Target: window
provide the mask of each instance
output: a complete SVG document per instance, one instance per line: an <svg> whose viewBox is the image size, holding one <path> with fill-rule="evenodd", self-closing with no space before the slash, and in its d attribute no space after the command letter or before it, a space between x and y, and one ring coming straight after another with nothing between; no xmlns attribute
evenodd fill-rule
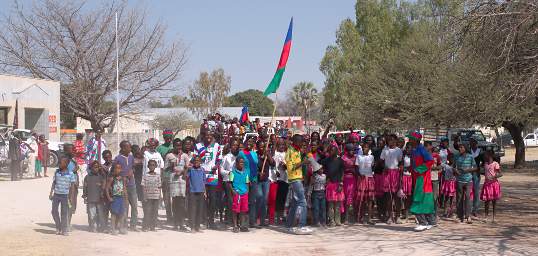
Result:
<svg viewBox="0 0 538 256"><path fill-rule="evenodd" d="M525 139L532 140L536 139L535 138L535 135L534 134L530 134L526 136Z"/></svg>
<svg viewBox="0 0 538 256"><path fill-rule="evenodd" d="M0 124L7 125L8 123L8 108L0 108Z"/></svg>

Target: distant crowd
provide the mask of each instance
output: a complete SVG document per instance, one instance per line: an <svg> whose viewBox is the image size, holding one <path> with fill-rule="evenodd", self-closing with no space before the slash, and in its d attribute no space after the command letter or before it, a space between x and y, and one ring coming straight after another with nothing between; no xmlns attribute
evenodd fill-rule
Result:
<svg viewBox="0 0 538 256"><path fill-rule="evenodd" d="M98 132L85 144L81 134L73 144L66 144L51 186L52 213L58 234L68 235L71 217L76 211L80 185L91 231L125 235L129 231L154 231L162 224L182 232L199 232L203 229L228 230L242 232L274 225L283 225L291 234L311 234L311 226L322 228L358 223L370 226L380 222L396 225L409 221L412 214L417 231L424 231L436 226L440 218L457 218L463 223L471 223L477 219L481 201L485 202L485 221L490 216L488 207L492 206L494 221L496 201L502 196L498 178L502 176L499 164L495 161L491 152L481 152L473 140L469 147L462 144L449 145L448 139L443 139L438 148L427 142L422 143L422 135L414 131L408 132L407 139L391 134L376 137L354 133L352 129L348 135L338 134L330 137L328 133L292 134L283 129L268 132L273 127L256 122L222 121L219 114L206 119L201 125L199 136L180 139L170 130L163 130L163 142L151 138L143 145L133 145L128 141L121 141L119 153L115 158ZM166 212L166 222L159 223L157 211L162 207ZM142 225L139 225L139 201L143 210ZM480 176L485 176L485 182L480 189ZM243 136L248 132L256 133L252 136Z"/></svg>

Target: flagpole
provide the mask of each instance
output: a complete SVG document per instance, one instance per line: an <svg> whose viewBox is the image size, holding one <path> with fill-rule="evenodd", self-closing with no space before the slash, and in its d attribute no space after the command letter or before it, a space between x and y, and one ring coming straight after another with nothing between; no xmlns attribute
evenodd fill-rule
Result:
<svg viewBox="0 0 538 256"><path fill-rule="evenodd" d="M271 119L270 126L272 126L275 117L278 99L278 92L275 92L275 101L273 110ZM265 154L268 155L268 152L267 152L270 142L270 135L269 135L266 141L265 150ZM265 170L265 167L267 159L267 157L264 157L264 160L262 166L262 174ZM275 131L276 133L276 128ZM275 144L274 146L276 146Z"/></svg>
<svg viewBox="0 0 538 256"><path fill-rule="evenodd" d="M118 14L116 11L115 16L115 31L116 37L115 35L116 57L116 112L117 110L116 117L116 128L117 142L119 146L120 140L120 131L119 133L120 127L120 107L119 86L119 57L118 36Z"/></svg>

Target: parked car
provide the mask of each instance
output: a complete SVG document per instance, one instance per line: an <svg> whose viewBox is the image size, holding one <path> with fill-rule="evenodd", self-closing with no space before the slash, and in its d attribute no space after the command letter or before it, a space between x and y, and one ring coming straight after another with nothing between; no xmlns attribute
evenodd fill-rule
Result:
<svg viewBox="0 0 538 256"><path fill-rule="evenodd" d="M500 161L501 157L505 156L504 148L500 146L496 143L486 141L484 134L480 130L471 128L458 128L454 129L448 129L448 136L451 148L453 145L455 137L459 138L461 144L469 146L471 139L476 139L478 146L482 152L489 151L493 151L495 156L496 161Z"/></svg>
<svg viewBox="0 0 538 256"><path fill-rule="evenodd" d="M524 138L524 143L526 147L534 147L538 146L538 134L532 133L528 133Z"/></svg>

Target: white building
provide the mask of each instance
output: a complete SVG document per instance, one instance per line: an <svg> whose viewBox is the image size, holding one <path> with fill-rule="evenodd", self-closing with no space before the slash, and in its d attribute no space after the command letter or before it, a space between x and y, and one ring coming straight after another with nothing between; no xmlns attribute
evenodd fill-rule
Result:
<svg viewBox="0 0 538 256"><path fill-rule="evenodd" d="M17 108L17 125L19 129L28 129L44 135L50 140L60 140L60 82L51 80L37 79L12 75L0 74L0 125L14 125L15 114Z"/></svg>
<svg viewBox="0 0 538 256"><path fill-rule="evenodd" d="M185 113L187 118L197 122L201 122L197 116L187 108L150 108L138 114L129 115L122 117L121 116L119 129L114 129L115 131L119 131L122 133L144 133L156 138L159 138L161 131L153 128L152 124L157 116L165 115L170 115L176 113ZM224 107L217 110L221 115L231 117L239 117L241 114L242 107ZM91 129L90 123L86 120L77 117L77 133L83 133ZM197 136L199 129L199 124L178 133L178 137L183 138L187 136Z"/></svg>

